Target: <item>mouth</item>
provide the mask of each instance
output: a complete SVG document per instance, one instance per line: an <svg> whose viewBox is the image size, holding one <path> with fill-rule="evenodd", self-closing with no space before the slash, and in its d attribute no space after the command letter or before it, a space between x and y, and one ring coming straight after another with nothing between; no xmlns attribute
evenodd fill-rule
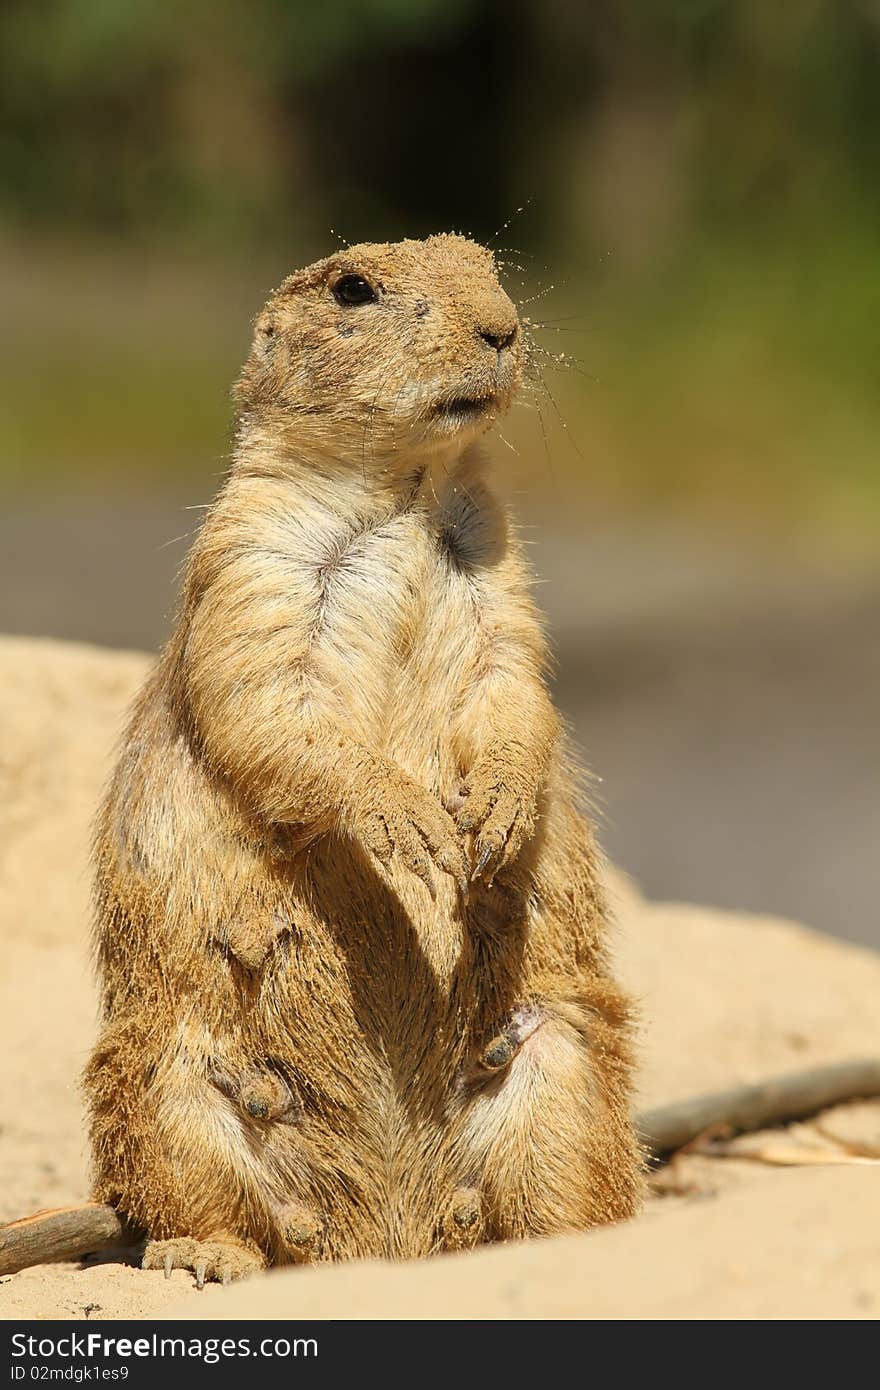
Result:
<svg viewBox="0 0 880 1390"><path fill-rule="evenodd" d="M436 402L431 409L431 418L455 426L474 422L485 416L496 402L494 394L480 397L457 396Z"/></svg>

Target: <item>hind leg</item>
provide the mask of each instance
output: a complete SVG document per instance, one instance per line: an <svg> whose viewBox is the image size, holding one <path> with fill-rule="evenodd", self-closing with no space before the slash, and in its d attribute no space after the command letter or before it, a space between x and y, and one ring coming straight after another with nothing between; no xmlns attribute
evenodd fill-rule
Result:
<svg viewBox="0 0 880 1390"><path fill-rule="evenodd" d="M629 1044L625 1005L613 987L605 982L576 997L543 993L514 1011L485 1046L462 1081L460 1126L454 1145L455 1163L465 1182L480 1189L486 1239L505 1239L578 1230L630 1216L637 1206L641 1185L641 1160L629 1118Z"/></svg>
<svg viewBox="0 0 880 1390"><path fill-rule="evenodd" d="M227 1281L264 1266L271 1239L271 1181L260 1155L260 1123L254 1115L270 1115L278 1079L270 1074L264 1098L250 1071L241 1095L232 1097L225 1073L219 1078L213 1058L204 1056L204 1029L187 1038L183 1030L170 1047L157 1041L153 1050L146 1028L132 1020L106 1030L89 1065L84 1081L91 1111L91 1133L96 1172L95 1199L110 1202L149 1238L144 1259L144 1268L191 1268L199 1285L207 1279ZM292 1099L280 1092L276 1105L281 1123L290 1119Z"/></svg>

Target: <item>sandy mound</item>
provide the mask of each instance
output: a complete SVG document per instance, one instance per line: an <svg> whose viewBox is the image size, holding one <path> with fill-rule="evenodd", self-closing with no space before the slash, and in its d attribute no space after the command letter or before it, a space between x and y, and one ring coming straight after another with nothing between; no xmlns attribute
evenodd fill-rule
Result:
<svg viewBox="0 0 880 1390"><path fill-rule="evenodd" d="M468 1256L445 1256L420 1267L416 1279L409 1268L373 1262L311 1271L304 1280L297 1271L279 1271L266 1279L223 1291L205 1307L178 1303L164 1317L251 1318L563 1319L874 1318L880 1306L880 1184L876 1170L850 1168L778 1173L716 1200L686 1204L654 1203L635 1225L510 1247L486 1247Z"/></svg>
<svg viewBox="0 0 880 1390"><path fill-rule="evenodd" d="M680 1187L721 1193L718 1201L655 1200L641 1219L622 1229L432 1261L411 1271L379 1265L276 1273L256 1287L196 1293L182 1272L168 1280L119 1263L43 1267L0 1280L0 1317L150 1317L162 1313L228 1316L313 1316L632 1317L877 1316L880 1299L880 1190L880 1168L774 1170L744 1161L694 1158ZM77 1079L93 1036L94 1002L88 967L88 827L123 714L147 666L146 657L43 642L4 640L0 642L0 932L4 965L0 987L0 1220L87 1196L87 1169ZM877 1052L880 955L824 938L790 923L674 905L650 905L624 880L618 882L620 971L642 1001L644 1032L640 1102L650 1105L796 1068ZM863 1107L837 1123L848 1134L878 1129L877 1107Z"/></svg>

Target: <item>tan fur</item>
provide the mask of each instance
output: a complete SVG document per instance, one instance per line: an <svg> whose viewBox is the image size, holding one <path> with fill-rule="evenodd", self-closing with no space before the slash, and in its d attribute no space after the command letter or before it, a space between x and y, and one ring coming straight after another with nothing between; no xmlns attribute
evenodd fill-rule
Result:
<svg viewBox="0 0 880 1390"><path fill-rule="evenodd" d="M423 1255L484 1240L576 1229L630 1215L638 1198L641 1165L629 1122L630 1039L627 1004L610 976L605 954L606 919L592 834L581 813L545 681L546 649L516 534L488 486L476 438L513 399L528 351L489 252L459 236L349 248L286 280L257 319L253 348L237 388L241 414L234 464L191 553L177 627L135 708L97 828L97 942L104 1002L103 1029L86 1075L98 1199L112 1202L150 1238L145 1264L196 1268L199 1277L232 1277L264 1261ZM333 287L354 272L376 287L377 303L337 304Z"/></svg>

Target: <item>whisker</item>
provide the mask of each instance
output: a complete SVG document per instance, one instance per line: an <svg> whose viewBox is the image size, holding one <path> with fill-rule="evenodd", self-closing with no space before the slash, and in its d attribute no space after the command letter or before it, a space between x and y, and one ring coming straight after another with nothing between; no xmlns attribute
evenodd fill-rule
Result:
<svg viewBox="0 0 880 1390"><path fill-rule="evenodd" d="M596 380L586 369L587 365L582 360L566 353L553 353L537 344L533 344L534 350L542 356L554 370L574 370L589 380Z"/></svg>
<svg viewBox="0 0 880 1390"><path fill-rule="evenodd" d="M389 414L394 415L402 395L408 384L406 381L403 381L396 394ZM391 464L389 463L382 469L383 474L390 471Z"/></svg>
<svg viewBox="0 0 880 1390"><path fill-rule="evenodd" d="M567 362L582 363L581 359L566 351L555 352L540 343L532 342L531 346L532 350L553 361L559 363Z"/></svg>
<svg viewBox="0 0 880 1390"><path fill-rule="evenodd" d="M542 298L556 289L564 286L568 282L562 281L558 285L554 283L545 287L531 296L518 302L520 308L523 308L529 304Z"/></svg>
<svg viewBox="0 0 880 1390"><path fill-rule="evenodd" d="M549 468L551 463L550 456L549 442L544 419L540 406L536 403L535 407L537 411L545 452L546 460Z"/></svg>
<svg viewBox="0 0 880 1390"><path fill-rule="evenodd" d="M186 541L196 534L196 529L194 529L160 543L156 547L157 551L162 551L182 541Z"/></svg>
<svg viewBox="0 0 880 1390"><path fill-rule="evenodd" d="M586 461L581 451L577 445L572 435L553 394L550 389L539 370L539 374L543 388L553 407L562 428L570 442L572 447L580 461L585 463Z"/></svg>
<svg viewBox="0 0 880 1390"><path fill-rule="evenodd" d="M595 333L597 330L596 326L588 326L580 327L564 326L549 322L538 322L524 317L523 322L531 330L546 331L558 333L564 332L582 334L591 333Z"/></svg>
<svg viewBox="0 0 880 1390"><path fill-rule="evenodd" d="M362 480L366 486L366 451L367 433L370 432L371 442L371 457L372 455L372 440L377 402L379 394L392 369L390 365L385 373L381 376L375 392L368 417L364 425L361 450Z"/></svg>
<svg viewBox="0 0 880 1390"><path fill-rule="evenodd" d="M453 485L461 489L465 496L474 508L479 512L479 506L475 499L461 480L459 478ZM440 460L441 466L449 481L453 481L452 477L445 463L441 458ZM439 503L436 495L436 491L434 491L435 502ZM431 478L432 492L433 490L433 481Z"/></svg>
<svg viewBox="0 0 880 1390"><path fill-rule="evenodd" d="M510 226L513 221L529 207L532 201L532 196L525 200L524 204L516 208L508 218L494 233L487 244L491 247L493 242Z"/></svg>

